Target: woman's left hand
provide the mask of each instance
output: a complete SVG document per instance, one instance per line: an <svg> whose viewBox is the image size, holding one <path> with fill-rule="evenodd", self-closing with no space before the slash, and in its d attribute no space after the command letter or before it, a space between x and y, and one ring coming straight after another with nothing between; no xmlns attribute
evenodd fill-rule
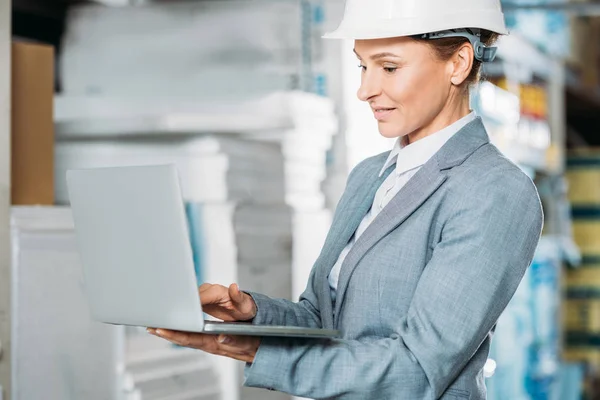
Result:
<svg viewBox="0 0 600 400"><path fill-rule="evenodd" d="M213 354L223 356L250 363L252 363L260 344L260 338L248 336L214 335L210 335L198 333L184 332L161 329L148 328L147 331L151 334L169 341L177 345L197 349Z"/></svg>

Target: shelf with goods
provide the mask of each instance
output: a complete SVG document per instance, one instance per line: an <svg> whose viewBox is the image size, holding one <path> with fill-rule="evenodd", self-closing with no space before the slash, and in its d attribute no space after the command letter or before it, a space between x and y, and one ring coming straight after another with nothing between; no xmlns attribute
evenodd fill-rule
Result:
<svg viewBox="0 0 600 400"><path fill-rule="evenodd" d="M600 146L600 140L596 133L600 125L600 68L598 64L598 58L600 54L600 18L599 7L597 3L582 1L577 1L564 4L575 8L568 14L568 30L567 35L570 39L568 51L564 52L565 68L565 81L567 133L566 137L569 147L590 146Z"/></svg>
<svg viewBox="0 0 600 400"><path fill-rule="evenodd" d="M566 94L568 103L567 112L567 144L570 148L591 147L596 147L600 146L600 136L596 135L600 127L600 85L592 82L587 82L576 70L569 68L566 75Z"/></svg>
<svg viewBox="0 0 600 400"><path fill-rule="evenodd" d="M588 383L586 391L587 398L596 398L600 393L595 387L600 380L600 326L599 320L600 310L600 281L598 271L600 263L600 248L598 224L600 213L600 151L596 148L579 148L569 150L567 164L567 176L569 184L569 196L572 206L573 223L572 227L575 240L582 252L581 262L566 271L565 291L566 295L565 312L566 358L572 361L585 363Z"/></svg>
<svg viewBox="0 0 600 400"><path fill-rule="evenodd" d="M498 59L483 70L488 79L473 93L472 106L482 116L492 142L511 160L521 167L534 181L540 194L545 215L544 231L533 261L513 299L499 320L486 370L489 399L555 399L561 389L561 378L564 368L562 361L562 304L563 265L565 261L578 262L580 252L573 242L570 230L569 206L564 178L565 162L565 105L564 92L565 76L563 62L541 51L535 46L517 35L500 38Z"/></svg>
<svg viewBox="0 0 600 400"><path fill-rule="evenodd" d="M498 45L498 59L490 65L484 65L483 74L487 79L473 95L473 105L484 117L492 142L514 162L526 169L546 174L561 174L564 169L564 148L563 144L565 135L564 104L564 67L562 62L543 53L525 40L515 35L500 38Z"/></svg>
<svg viewBox="0 0 600 400"><path fill-rule="evenodd" d="M570 361L585 364L585 399L600 397L600 344L597 339L600 335L600 327L598 323L600 282L597 275L600 252L597 239L599 232L597 228L598 214L600 207L600 152L598 148L600 140L597 134L600 124L600 72L597 61L600 50L600 44L597 40L600 29L600 21L597 14L590 18L578 18L573 25L573 38L575 57L569 60L569 66L566 70L567 122L567 170L568 192L572 210L572 229L575 240L582 253L581 261L565 271L565 358Z"/></svg>

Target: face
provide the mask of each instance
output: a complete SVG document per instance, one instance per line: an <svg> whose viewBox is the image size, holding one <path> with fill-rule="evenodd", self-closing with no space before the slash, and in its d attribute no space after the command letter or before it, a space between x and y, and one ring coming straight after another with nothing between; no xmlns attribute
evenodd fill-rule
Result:
<svg viewBox="0 0 600 400"><path fill-rule="evenodd" d="M453 86L451 81L453 73L452 63L440 61L427 44L408 38L402 37L386 39L360 40L355 41L355 50L360 62L362 77L358 95L359 99L369 103L378 122L380 133L387 138L394 138L417 134L421 131L429 128L448 103Z"/></svg>

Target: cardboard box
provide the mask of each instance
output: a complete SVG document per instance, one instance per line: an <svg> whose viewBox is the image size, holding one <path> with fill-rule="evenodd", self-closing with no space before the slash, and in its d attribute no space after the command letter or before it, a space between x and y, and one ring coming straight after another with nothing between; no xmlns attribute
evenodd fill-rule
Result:
<svg viewBox="0 0 600 400"><path fill-rule="evenodd" d="M52 205L54 201L54 134L53 111L54 83L54 49L50 46L25 42L12 42L12 121L11 150L12 158L11 171L12 177L11 200L13 205Z"/></svg>
<svg viewBox="0 0 600 400"><path fill-rule="evenodd" d="M600 80L599 72L600 70L600 42L598 38L600 34L600 18L596 17L582 17L572 16L570 24L570 52L565 60L567 65L577 73L583 86L589 88L594 88L599 84Z"/></svg>

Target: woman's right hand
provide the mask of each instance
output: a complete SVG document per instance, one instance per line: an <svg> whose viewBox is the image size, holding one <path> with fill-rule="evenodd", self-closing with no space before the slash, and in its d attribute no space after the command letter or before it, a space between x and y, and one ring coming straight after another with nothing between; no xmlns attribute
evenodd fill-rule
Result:
<svg viewBox="0 0 600 400"><path fill-rule="evenodd" d="M218 319L225 321L247 321L251 320L256 316L257 308L255 303L251 296L245 293L240 291L237 284L231 284L228 288L222 285L204 283L199 287L199 291L202 307L204 312Z"/></svg>

